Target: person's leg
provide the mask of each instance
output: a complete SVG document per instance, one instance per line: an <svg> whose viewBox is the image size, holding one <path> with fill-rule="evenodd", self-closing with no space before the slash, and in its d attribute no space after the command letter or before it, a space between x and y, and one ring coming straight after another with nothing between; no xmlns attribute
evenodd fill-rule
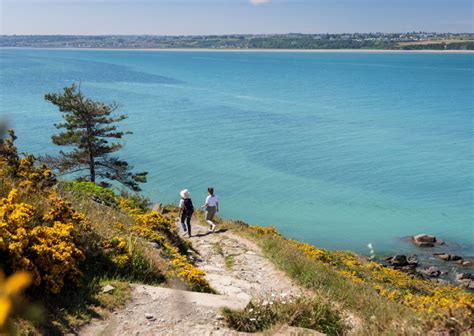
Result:
<svg viewBox="0 0 474 336"><path fill-rule="evenodd" d="M181 225L184 232L188 231L187 230L186 224L185 223L186 217L184 213L184 211L181 215L180 222L181 220Z"/></svg>
<svg viewBox="0 0 474 336"><path fill-rule="evenodd" d="M206 221L210 226L209 231L212 231L212 233L215 229L215 225L216 226L213 220L213 218L216 212L216 207L208 207L208 209L206 213Z"/></svg>
<svg viewBox="0 0 474 336"><path fill-rule="evenodd" d="M191 237L191 217L186 217L187 232L188 232L189 237Z"/></svg>

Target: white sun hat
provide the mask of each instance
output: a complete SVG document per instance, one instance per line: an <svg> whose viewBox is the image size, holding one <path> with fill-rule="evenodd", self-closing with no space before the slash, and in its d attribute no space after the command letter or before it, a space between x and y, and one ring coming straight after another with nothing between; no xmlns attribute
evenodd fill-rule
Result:
<svg viewBox="0 0 474 336"><path fill-rule="evenodd" d="M185 189L180 192L180 196L183 198L186 198L187 195L189 195L189 191L186 189Z"/></svg>

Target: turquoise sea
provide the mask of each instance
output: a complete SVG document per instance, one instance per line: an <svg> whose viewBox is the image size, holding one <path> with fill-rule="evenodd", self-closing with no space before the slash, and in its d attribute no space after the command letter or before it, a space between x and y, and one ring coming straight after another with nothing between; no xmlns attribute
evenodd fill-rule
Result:
<svg viewBox="0 0 474 336"><path fill-rule="evenodd" d="M445 240L449 248L465 255L474 255L474 164L474 54L390 53L348 53L121 51L0 49L0 113L16 130L20 149L38 154L58 152L49 137L55 132L54 123L60 121L60 113L42 99L45 93L59 90L75 81L80 83L83 91L94 99L121 104L118 112L130 115L121 127L135 133L124 140L125 147L121 155L139 170L149 171L149 181L144 187L145 192L154 202L178 202L180 189L188 188L195 203L200 204L205 198L207 185L214 186L221 202L221 216L262 225L274 225L287 236L324 247L349 249L368 254L367 243L372 243L377 253L412 250L403 237L419 233L432 233Z"/></svg>

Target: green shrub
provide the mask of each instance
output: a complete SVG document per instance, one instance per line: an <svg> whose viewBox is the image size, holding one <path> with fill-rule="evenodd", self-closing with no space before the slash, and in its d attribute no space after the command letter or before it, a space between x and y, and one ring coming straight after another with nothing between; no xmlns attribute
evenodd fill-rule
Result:
<svg viewBox="0 0 474 336"><path fill-rule="evenodd" d="M256 332L266 330L277 324L287 324L291 326L300 327L316 330L331 335L341 335L347 329L339 313L327 303L316 297L312 298L277 296L273 295L267 299L254 299L241 311L224 308L223 313L227 323L232 328L238 331L247 332Z"/></svg>
<svg viewBox="0 0 474 336"><path fill-rule="evenodd" d="M94 200L109 206L114 206L118 204L117 196L115 194L111 189L100 186L92 182L76 181L67 181L60 184L68 191L73 192L82 196L86 196L91 198Z"/></svg>

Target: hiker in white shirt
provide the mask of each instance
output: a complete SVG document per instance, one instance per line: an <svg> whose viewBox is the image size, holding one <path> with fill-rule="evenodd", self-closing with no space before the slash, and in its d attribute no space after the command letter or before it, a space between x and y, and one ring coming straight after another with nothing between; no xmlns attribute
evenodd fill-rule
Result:
<svg viewBox="0 0 474 336"><path fill-rule="evenodd" d="M208 196L206 197L205 204L200 208L204 208L206 212L206 222L210 225L209 230L209 232L214 232L215 230L216 225L213 221L213 219L215 215L219 210L218 200L216 196L214 194L214 189L210 186L208 189Z"/></svg>

